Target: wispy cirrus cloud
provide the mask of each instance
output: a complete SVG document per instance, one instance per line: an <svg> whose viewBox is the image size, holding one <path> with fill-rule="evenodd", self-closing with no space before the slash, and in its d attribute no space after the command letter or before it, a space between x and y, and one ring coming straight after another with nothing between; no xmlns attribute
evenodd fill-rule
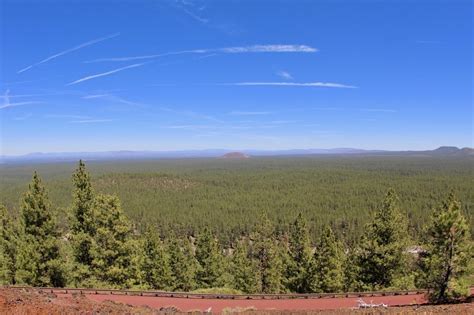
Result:
<svg viewBox="0 0 474 315"><path fill-rule="evenodd" d="M39 104L43 102L33 101L28 101L26 102L21 102L11 103L5 104L0 106L0 110L3 109L14 107L28 105L35 104Z"/></svg>
<svg viewBox="0 0 474 315"><path fill-rule="evenodd" d="M92 75L84 77L72 82L71 82L66 85L73 85L86 81L101 77L107 76L129 69L140 67L146 64L147 63L137 63L139 64L134 64L127 66L115 69L105 72Z"/></svg>
<svg viewBox="0 0 474 315"><path fill-rule="evenodd" d="M232 111L228 114L230 115L237 116L245 116L262 115L267 115L272 114L272 112L266 111Z"/></svg>
<svg viewBox="0 0 474 315"><path fill-rule="evenodd" d="M10 98L13 96L10 96L10 91L11 90L7 89L2 97L4 101L3 105L0 105L0 110L8 108L26 105L37 104L41 103L42 102L35 101L15 102L10 102Z"/></svg>
<svg viewBox="0 0 474 315"><path fill-rule="evenodd" d="M210 129L214 129L218 128L216 126L202 125L196 125L191 124L187 125L175 125L163 126L162 128L166 129L170 129L189 130L199 130Z"/></svg>
<svg viewBox="0 0 474 315"><path fill-rule="evenodd" d="M149 107L149 105L129 100L121 97L117 95L108 93L108 94L103 93L101 94L91 94L83 96L82 99L90 100L94 100L98 99L113 103L119 103L127 105L130 105L134 107L138 107L142 108Z"/></svg>
<svg viewBox="0 0 474 315"><path fill-rule="evenodd" d="M295 120L274 120L269 122L271 124L275 124L279 125L284 124L291 124L298 123L301 121Z"/></svg>
<svg viewBox="0 0 474 315"><path fill-rule="evenodd" d="M316 110L329 111L340 111L344 110L344 108L338 107L315 107L312 109Z"/></svg>
<svg viewBox="0 0 474 315"><path fill-rule="evenodd" d="M205 55L196 57L196 59L198 59L199 60L208 58L213 57L218 55L218 53L212 53Z"/></svg>
<svg viewBox="0 0 474 315"><path fill-rule="evenodd" d="M32 97L51 96L55 96L69 94L67 93L44 93L42 94L17 94L5 96L6 95L0 95L0 99L5 99L6 97L11 98L25 98Z"/></svg>
<svg viewBox="0 0 474 315"><path fill-rule="evenodd" d="M106 40L116 37L120 35L120 33L116 33L110 35L92 40L78 45L69 49L60 52L50 56L36 63L30 65L22 69L17 72L18 74L26 71L29 70L34 67L52 60L64 55L68 54L72 52L86 47Z"/></svg>
<svg viewBox="0 0 474 315"><path fill-rule="evenodd" d="M109 97L111 95L109 94L89 94L91 95L86 95L81 98L83 99L93 99Z"/></svg>
<svg viewBox="0 0 474 315"><path fill-rule="evenodd" d="M112 122L115 120L109 119L86 119L82 120L78 120L70 121L69 123L85 124L92 123L103 123Z"/></svg>
<svg viewBox="0 0 474 315"><path fill-rule="evenodd" d="M263 45L241 46L229 47L210 49L199 49L168 52L157 54L122 57L101 58L87 61L84 63L107 62L117 62L152 59L173 55L188 54L218 54L216 53L229 54L254 53L314 53L318 51L318 49L307 45L284 45L279 44L275 45Z"/></svg>
<svg viewBox="0 0 474 315"><path fill-rule="evenodd" d="M313 53L318 51L318 49L305 45L252 45L254 46L233 47L221 48L216 50L225 53L283 53L287 52L298 53Z"/></svg>
<svg viewBox="0 0 474 315"><path fill-rule="evenodd" d="M185 0L174 0L173 2L172 0L173 7L174 7L183 12L194 20L202 24L206 24L209 23L209 19L203 17L202 12L206 7L205 5L200 5L197 3L193 1Z"/></svg>
<svg viewBox="0 0 474 315"><path fill-rule="evenodd" d="M343 84L339 83L323 82L310 82L306 83L288 82L240 82L236 83L229 83L223 85L246 86L279 86L302 87L317 87L338 88L357 88L356 86Z"/></svg>
<svg viewBox="0 0 474 315"><path fill-rule="evenodd" d="M294 79L292 75L289 72L285 71L279 71L275 73L277 74L275 75L277 75L282 78L286 80L292 80Z"/></svg>
<svg viewBox="0 0 474 315"><path fill-rule="evenodd" d="M360 111L369 112L374 112L391 113L395 113L398 111L394 109L378 108L361 108Z"/></svg>
<svg viewBox="0 0 474 315"><path fill-rule="evenodd" d="M63 119L74 119L78 120L91 119L91 117L82 115L63 114L47 114L42 117L46 118Z"/></svg>
<svg viewBox="0 0 474 315"><path fill-rule="evenodd" d="M179 0L175 0L174 2L176 7L196 21L203 24L207 24L209 21L209 19L203 17L200 12L205 7L200 7L196 8L194 3L189 1Z"/></svg>
<svg viewBox="0 0 474 315"><path fill-rule="evenodd" d="M187 50L172 52L168 52L159 54L145 55L133 56L123 57L101 58L96 59L92 60L84 61L84 63L110 62L115 62L132 61L139 60L154 59L162 57L174 55L189 54L202 54L210 52L207 50L202 50L198 49L196 50Z"/></svg>

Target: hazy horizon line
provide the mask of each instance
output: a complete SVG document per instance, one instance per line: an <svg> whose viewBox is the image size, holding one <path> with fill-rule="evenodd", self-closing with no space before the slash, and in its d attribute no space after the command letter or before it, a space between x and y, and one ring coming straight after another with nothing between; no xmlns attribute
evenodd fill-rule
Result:
<svg viewBox="0 0 474 315"><path fill-rule="evenodd" d="M196 152L215 151L238 152L254 151L263 152L297 151L324 150L328 151L341 150L377 151L384 152L407 152L428 151L432 151L441 148L455 148L459 150L466 149L474 149L474 147L466 146L442 145L442 146L426 148L410 149L393 149L373 148L351 147L328 147L290 148L261 149L257 148L247 148L243 149L233 148L212 148L190 149L159 149L155 150L135 149L137 150L125 149L112 150L94 151L83 150L73 151L40 151L16 154L4 154L0 153L0 157L23 157L33 155L67 154L69 155L76 154L90 154L113 153L162 153L185 152Z"/></svg>

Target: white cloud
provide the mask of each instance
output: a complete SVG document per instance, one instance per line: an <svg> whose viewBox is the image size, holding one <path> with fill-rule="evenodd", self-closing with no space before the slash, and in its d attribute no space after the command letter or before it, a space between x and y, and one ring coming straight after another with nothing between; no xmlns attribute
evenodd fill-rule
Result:
<svg viewBox="0 0 474 315"><path fill-rule="evenodd" d="M36 104L40 104L42 102L32 101L28 101L26 102L21 102L11 103L5 104L0 106L0 109L4 109L14 107L26 105Z"/></svg>
<svg viewBox="0 0 474 315"><path fill-rule="evenodd" d="M230 47L218 49L218 51L226 53L258 53L262 52L267 53L272 53L279 52L277 53L288 52L309 53L313 53L318 51L317 49L306 45L252 45L254 46L234 47Z"/></svg>
<svg viewBox="0 0 474 315"><path fill-rule="evenodd" d="M209 20L200 16L197 14L192 12L184 7L181 7L182 10L188 15L197 21L201 23L206 24L210 21Z"/></svg>
<svg viewBox="0 0 474 315"><path fill-rule="evenodd" d="M128 100L114 94L92 94L84 96L83 95L82 99L92 100L99 99L104 100L108 102L125 104L126 105L130 105L136 107L140 107L142 108L149 107L149 105L133 101Z"/></svg>
<svg viewBox="0 0 474 315"><path fill-rule="evenodd" d="M0 105L0 110L12 107L22 106L24 105L37 104L42 102L33 101L19 102L10 103L10 97L13 97L10 95L10 91L11 90L7 89L2 97L4 100L4 104L2 105Z"/></svg>
<svg viewBox="0 0 474 315"><path fill-rule="evenodd" d="M233 111L229 113L229 115L240 116L244 116L261 115L267 115L271 114L271 112L265 111Z"/></svg>
<svg viewBox="0 0 474 315"><path fill-rule="evenodd" d="M233 83L227 84L225 85L246 86L285 86L308 87L318 87L339 88L358 88L355 86L337 83L323 82L295 83L297 82L240 82L238 83Z"/></svg>
<svg viewBox="0 0 474 315"><path fill-rule="evenodd" d="M102 58L86 61L84 63L108 62L118 62L129 61L140 60L153 59L172 55L189 54L187 53L194 54L200 54L207 53L210 51L208 50L202 50L198 49L196 50L188 50L173 52L162 53L160 54L144 55L136 56L124 57Z"/></svg>
<svg viewBox="0 0 474 315"><path fill-rule="evenodd" d="M169 52L158 54L121 57L103 58L87 61L84 63L105 62L116 62L151 59L172 55L187 54L203 54L222 53L227 54L250 53L313 53L318 51L318 49L305 45L255 45L251 46L244 46L228 47L213 49L204 49L186 50L173 52Z"/></svg>
<svg viewBox="0 0 474 315"><path fill-rule="evenodd" d="M90 95L87 95L82 97L82 99L89 99L104 98L110 96L109 94L94 94Z"/></svg>
<svg viewBox="0 0 474 315"><path fill-rule="evenodd" d="M174 3L176 8L180 9L181 10L189 16L195 20L203 24L207 24L209 21L209 19L202 17L199 12L199 15L196 11L200 12L204 10L206 6L197 7L197 9L195 3L189 1L181 0L182 1L175 0Z"/></svg>
<svg viewBox="0 0 474 315"><path fill-rule="evenodd" d="M294 79L290 73L286 71L278 71L276 74L282 78L286 80L292 80Z"/></svg>
<svg viewBox="0 0 474 315"><path fill-rule="evenodd" d="M339 107L314 107L313 109L317 110L332 111L339 111L344 110L343 108Z"/></svg>
<svg viewBox="0 0 474 315"><path fill-rule="evenodd" d="M212 54L209 54L202 56L197 57L195 58L199 60L208 58L213 57L219 55L216 53L210 53Z"/></svg>
<svg viewBox="0 0 474 315"><path fill-rule="evenodd" d="M134 64L127 66L119 68L109 71L102 73L97 74L84 77L75 81L69 83L66 85L73 85L82 82L86 81L100 77L107 76L124 70L138 67L142 66L146 63L141 63L137 64Z"/></svg>
<svg viewBox="0 0 474 315"><path fill-rule="evenodd" d="M170 129L174 129L191 130L197 130L208 129L212 129L216 128L216 126L202 125L172 125L168 126L164 126L161 128Z"/></svg>
<svg viewBox="0 0 474 315"><path fill-rule="evenodd" d="M108 119L86 119L84 120L78 120L68 122L70 123L77 123L81 124L88 123L100 123L111 122L114 120Z"/></svg>
<svg viewBox="0 0 474 315"><path fill-rule="evenodd" d="M45 118L60 118L75 119L80 120L89 119L92 117L80 115L61 114L48 114L43 116Z"/></svg>
<svg viewBox="0 0 474 315"><path fill-rule="evenodd" d="M290 124L299 123L299 121L295 120L275 120L268 122L271 124Z"/></svg>
<svg viewBox="0 0 474 315"><path fill-rule="evenodd" d="M17 73L21 73L26 71L38 65L42 64L59 57L72 52L103 41L116 37L120 35L120 33L116 33L111 35L110 35L96 39L86 42L74 47L55 54L44 59L38 62L28 66L18 71Z"/></svg>
<svg viewBox="0 0 474 315"><path fill-rule="evenodd" d="M398 111L393 109L377 108L363 108L359 110L361 111L370 112L379 112L390 113L394 113Z"/></svg>
<svg viewBox="0 0 474 315"><path fill-rule="evenodd" d="M4 95L0 95L0 99L13 98L25 98L32 97L49 96L64 95L67 93L45 93L43 94L24 94Z"/></svg>

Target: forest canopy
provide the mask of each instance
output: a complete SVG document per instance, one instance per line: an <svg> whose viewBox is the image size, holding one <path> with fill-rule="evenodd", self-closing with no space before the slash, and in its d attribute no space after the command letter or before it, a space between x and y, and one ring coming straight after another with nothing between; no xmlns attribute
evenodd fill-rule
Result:
<svg viewBox="0 0 474 315"><path fill-rule="evenodd" d="M472 271L472 243L469 224L462 212L461 204L453 190L445 195L443 201L429 212L429 220L413 235L408 235L410 212L402 210L396 189L389 188L370 214L360 237L347 237L350 225L338 226L326 221L320 234L310 230L306 216L301 211L288 223L270 220L267 210L261 211L254 219L253 226L236 232L218 234L212 225L177 231L166 229L156 221L131 221L124 211L119 197L96 190L86 165L81 160L72 175L72 200L60 225L58 208L51 203L48 189L36 170L20 200L18 216L13 215L2 205L0 210L0 283L5 284L26 284L36 286L60 286L135 288L188 291L217 288L248 293L275 293L290 292L303 293L429 288L433 302L444 302L468 295ZM181 182L166 175L155 182L169 190L169 185L191 185L189 181Z"/></svg>
<svg viewBox="0 0 474 315"><path fill-rule="evenodd" d="M282 157L252 158L244 160L208 159L192 159L92 162L86 163L93 176L92 183L96 191L117 195L121 201L125 214L140 228L145 221L157 225L162 236L175 232L192 235L206 227L218 236L221 241L228 244L236 237L252 230L262 212L266 212L278 231L282 233L299 212L307 219L311 241L316 242L316 236L324 231L326 225L330 225L336 235L348 242L354 242L361 236L365 225L389 188L393 188L398 194L401 211L408 216L408 232L413 237L418 237L432 209L439 204L450 190L454 190L461 202L461 210L468 220L472 235L474 235L474 159L470 157L318 156L314 157ZM0 166L0 201L14 214L19 214L18 201L25 190L34 170L40 173L49 189L51 201L60 213L67 214L72 198L71 174L76 167L75 163L58 163L27 166L19 165Z"/></svg>

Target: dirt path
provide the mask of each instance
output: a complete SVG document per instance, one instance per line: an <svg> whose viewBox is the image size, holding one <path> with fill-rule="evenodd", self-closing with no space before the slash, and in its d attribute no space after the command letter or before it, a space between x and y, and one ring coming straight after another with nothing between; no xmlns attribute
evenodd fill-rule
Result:
<svg viewBox="0 0 474 315"><path fill-rule="evenodd" d="M295 299L275 300L247 300L195 299L140 296L110 295L105 295L87 295L87 298L97 302L102 302L107 300L137 306L147 306L152 308L169 307L173 306L183 311L187 311L196 310L203 311L211 308L213 312L222 312L223 309L250 308L260 310L319 310L343 308L353 308L358 306L358 298L354 297L346 298ZM383 296L363 298L364 302L383 303L391 306L421 304L426 303L426 299L422 293L417 295L395 296ZM58 294L58 296L71 296L67 294Z"/></svg>
<svg viewBox="0 0 474 315"><path fill-rule="evenodd" d="M102 294L82 294L78 292L60 293L61 289L45 290L41 290L30 288L0 288L0 314L18 315L31 314L49 315L80 314L140 314L145 315L168 314L186 314L190 311L198 311L194 314L204 314L205 310L214 313L239 313L243 315L275 315L286 314L313 315L358 314L362 315L375 314L425 314L451 314L474 315L474 302L454 305L418 305L426 301L423 294L417 294L394 296L365 297L364 302L381 303L387 304L391 307L366 310L362 309L356 310L358 297L344 298L320 298L316 299L244 300L202 298L180 298L145 296L137 296L101 293ZM396 305L409 305L401 307Z"/></svg>

